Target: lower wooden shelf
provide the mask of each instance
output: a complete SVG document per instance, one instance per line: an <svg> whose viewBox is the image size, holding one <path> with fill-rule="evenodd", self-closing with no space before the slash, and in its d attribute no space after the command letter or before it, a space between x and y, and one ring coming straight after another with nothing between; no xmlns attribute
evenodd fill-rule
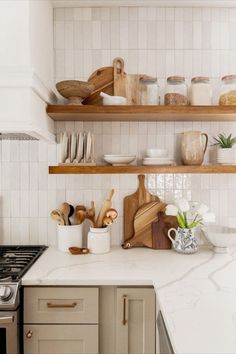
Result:
<svg viewBox="0 0 236 354"><path fill-rule="evenodd" d="M148 166L132 166L134 165L126 166L114 166L107 165L103 166L49 166L49 174L136 174L140 173L147 174L158 174L162 173L167 174L184 174L188 173L195 174L226 173L236 173L236 165L213 165L191 166L168 166L164 165Z"/></svg>

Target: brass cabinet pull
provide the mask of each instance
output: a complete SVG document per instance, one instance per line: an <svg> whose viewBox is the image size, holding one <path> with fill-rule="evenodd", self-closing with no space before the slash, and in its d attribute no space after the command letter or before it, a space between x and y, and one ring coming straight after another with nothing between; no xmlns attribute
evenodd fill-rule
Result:
<svg viewBox="0 0 236 354"><path fill-rule="evenodd" d="M125 324L129 321L126 320L126 315L127 301L127 295L123 295L123 322L122 320L123 325L127 325Z"/></svg>
<svg viewBox="0 0 236 354"><path fill-rule="evenodd" d="M73 302L72 304L57 304L49 303L48 301L47 306L49 308L75 308L77 304L77 302Z"/></svg>
<svg viewBox="0 0 236 354"><path fill-rule="evenodd" d="M30 339L32 337L33 333L33 331L29 330L26 334L26 338Z"/></svg>

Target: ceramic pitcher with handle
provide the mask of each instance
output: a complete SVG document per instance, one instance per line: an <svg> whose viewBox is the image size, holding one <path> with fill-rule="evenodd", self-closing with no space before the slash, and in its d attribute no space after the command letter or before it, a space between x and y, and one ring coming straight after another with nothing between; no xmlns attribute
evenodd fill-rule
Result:
<svg viewBox="0 0 236 354"><path fill-rule="evenodd" d="M183 228L179 228L178 226L178 229L172 228L168 230L168 236L171 241L173 245L173 247L177 252L187 254L191 254L197 252L198 248L198 245L197 240L195 236L195 228L189 229ZM175 239L171 238L171 233L175 233Z"/></svg>
<svg viewBox="0 0 236 354"><path fill-rule="evenodd" d="M182 133L181 148L181 155L182 163L185 165L200 165L203 163L204 157L208 142L208 135L199 131L190 131ZM204 143L203 138L205 138L205 142Z"/></svg>

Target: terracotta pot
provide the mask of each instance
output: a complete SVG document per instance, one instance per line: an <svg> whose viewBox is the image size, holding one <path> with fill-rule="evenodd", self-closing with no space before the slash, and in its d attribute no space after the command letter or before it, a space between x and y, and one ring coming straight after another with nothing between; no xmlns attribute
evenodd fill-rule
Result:
<svg viewBox="0 0 236 354"><path fill-rule="evenodd" d="M208 135L199 131L190 131L182 133L181 150L181 159L183 164L186 165L200 165L203 163L205 151L206 151L208 140ZM205 138L205 144L203 141L203 135Z"/></svg>

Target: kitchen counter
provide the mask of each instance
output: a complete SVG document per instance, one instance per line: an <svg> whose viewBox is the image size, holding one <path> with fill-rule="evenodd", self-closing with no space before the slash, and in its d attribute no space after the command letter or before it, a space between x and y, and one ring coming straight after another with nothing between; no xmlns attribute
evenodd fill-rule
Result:
<svg viewBox="0 0 236 354"><path fill-rule="evenodd" d="M208 354L236 353L236 249L232 249L229 254L214 254L209 248L203 248L195 255L182 255L172 251L160 251L141 248L126 250L114 247L110 253L103 255L84 255L78 256L63 253L54 248L49 248L31 268L22 279L22 284L26 286L42 286L46 285L63 286L76 285L80 286L95 285L114 285L121 286L154 285L171 341L176 354Z"/></svg>

